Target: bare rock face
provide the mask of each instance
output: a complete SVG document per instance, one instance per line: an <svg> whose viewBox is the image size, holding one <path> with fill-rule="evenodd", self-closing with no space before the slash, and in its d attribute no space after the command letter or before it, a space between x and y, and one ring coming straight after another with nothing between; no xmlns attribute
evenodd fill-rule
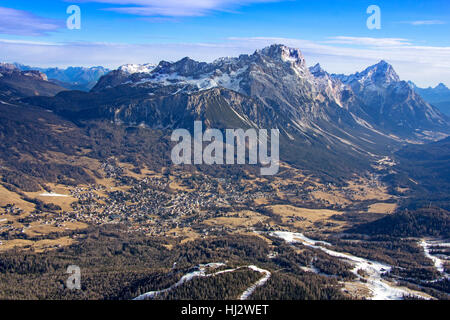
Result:
<svg viewBox="0 0 450 320"><path fill-rule="evenodd" d="M387 130L395 134L403 136L413 135L417 138L421 138L424 131L429 130L448 131L448 118L437 109L422 99L407 82L401 81L399 77L392 66L384 61L382 61L377 64L368 68L362 72L347 76L345 75L332 75L333 78L338 80L352 89L352 90L361 102L361 107L370 117L373 123L384 130Z"/></svg>
<svg viewBox="0 0 450 320"><path fill-rule="evenodd" d="M30 96L53 96L65 89L53 83L49 82L47 76L42 72L35 70L22 71L12 64L0 63L0 83L1 93L4 97L8 96L11 98L18 98Z"/></svg>

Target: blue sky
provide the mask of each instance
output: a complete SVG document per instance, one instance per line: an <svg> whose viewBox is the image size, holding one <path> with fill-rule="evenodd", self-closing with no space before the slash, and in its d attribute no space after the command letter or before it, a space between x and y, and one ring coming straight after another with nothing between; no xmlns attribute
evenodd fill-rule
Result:
<svg viewBox="0 0 450 320"><path fill-rule="evenodd" d="M349 0L195 0L60 0L46 1L2 0L0 4L0 61L19 62L36 66L103 65L114 68L124 63L156 63L162 60L176 60L186 56L205 61L209 61L222 56L233 56L243 53L249 53L272 43L284 43L302 50L310 65L320 62L329 72L350 73L360 70L384 58L393 65L403 79L412 80L422 86L435 85L442 81L450 86L450 2L446 0L413 1L409 0L373 0L369 1ZM66 28L67 6L77 4L81 9L81 30L70 30ZM365 22L369 16L366 11L370 5L378 5L381 11L381 30L369 30Z"/></svg>

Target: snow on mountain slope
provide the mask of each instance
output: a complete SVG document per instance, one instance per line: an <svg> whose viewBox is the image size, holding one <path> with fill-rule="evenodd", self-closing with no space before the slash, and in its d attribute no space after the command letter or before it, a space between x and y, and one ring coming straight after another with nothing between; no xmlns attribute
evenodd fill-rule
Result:
<svg viewBox="0 0 450 320"><path fill-rule="evenodd" d="M438 110L421 98L407 82L402 81L391 65L384 61L379 62L379 63L353 75L339 75L333 74L331 77L342 82L342 83L350 88L360 101L360 107L372 119L365 119L384 130L388 130L394 133L405 137L413 135L420 139L424 137L424 133L430 129L440 131L444 134L449 134L449 119Z"/></svg>
<svg viewBox="0 0 450 320"><path fill-rule="evenodd" d="M350 75L332 75L346 84L351 84L357 82L364 86L374 87L377 86L386 87L393 83L396 83L401 81L398 75L392 66L383 60L378 63L374 65L369 67L363 71Z"/></svg>
<svg viewBox="0 0 450 320"><path fill-rule="evenodd" d="M154 70L154 69L156 66L152 64L141 64L143 65L137 64L127 64L120 67L119 66L119 70L129 74L140 73L149 73Z"/></svg>

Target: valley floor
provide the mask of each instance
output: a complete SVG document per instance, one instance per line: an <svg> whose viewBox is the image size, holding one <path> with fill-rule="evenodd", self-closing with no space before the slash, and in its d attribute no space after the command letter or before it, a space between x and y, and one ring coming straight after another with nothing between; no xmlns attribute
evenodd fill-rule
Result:
<svg viewBox="0 0 450 320"><path fill-rule="evenodd" d="M218 178L198 171L172 170L165 169L160 172L145 169L138 172L129 164L97 164L102 178L97 179L96 184L74 187L59 185L48 185L46 191L18 193L0 186L0 253L8 262L13 252L22 252L24 259L52 260L86 245L86 241L97 241L95 228L110 227L121 228L119 241L127 234L140 236L145 243L159 239L157 253L172 258L170 265L163 261L150 268L142 260L127 271L128 262L114 271L123 277L120 287L108 292L98 292L95 283L103 276L92 274L85 298L144 299L181 299L186 297L239 299L373 299L382 300L412 298L432 299L448 297L448 250L442 249L446 244L427 239L421 241L410 239L371 239L356 236L347 240L338 238L346 230L361 223L373 221L394 212L400 197L391 195L376 174L356 178L343 185L325 183L309 174L285 165L280 177L261 178L249 172L239 178ZM178 262L181 258L199 250L199 243L219 242L233 236L252 239L249 243L238 240L236 245L243 248L244 254L229 257L232 251L225 242L210 249L222 252L215 261L233 261L225 264L210 264L211 256L185 261L182 268ZM4 282L0 288L0 297L9 298L8 294L22 298L42 297L36 293L28 296L11 290L15 280L37 277L34 271ZM106 254L123 262L129 245L123 242ZM256 259L245 248L255 242L260 246L263 257ZM220 293L211 288L224 281L234 283L232 288ZM6 270L14 270L21 261L11 260L8 269L0 269L0 275L6 276ZM50 285L49 297L61 298L61 292ZM132 249L132 256L146 249L147 245ZM98 272L106 262L99 262L91 272ZM62 278L46 271L44 277ZM198 290L203 287L208 288L202 295ZM34 290L32 284L22 290ZM320 282L320 287L306 288ZM93 248L94 259L100 258ZM442 248L437 255L436 248Z"/></svg>

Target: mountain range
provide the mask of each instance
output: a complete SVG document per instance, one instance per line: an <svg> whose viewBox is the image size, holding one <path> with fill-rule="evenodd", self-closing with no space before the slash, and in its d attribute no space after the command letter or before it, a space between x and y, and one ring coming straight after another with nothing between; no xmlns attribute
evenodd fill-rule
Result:
<svg viewBox="0 0 450 320"><path fill-rule="evenodd" d="M423 97L426 101L440 109L441 111L447 115L450 115L450 90L445 84L441 83L435 87L421 88L417 87L413 82L409 82L409 83L415 91Z"/></svg>
<svg viewBox="0 0 450 320"><path fill-rule="evenodd" d="M273 45L249 55L219 59L211 63L199 62L186 58L173 63L164 61L155 66L125 66L111 72L101 78L91 91L85 93L73 91L63 92L52 98L29 98L28 103L50 109L61 115L78 120L106 119L120 125L145 127L156 129L191 128L195 120L202 120L206 126L222 129L258 127L280 129L287 162L293 161L307 167L317 163L327 163L334 167L344 159L348 159L350 163L365 163L374 154L383 153L406 141L420 142L447 136L449 132L449 119L437 109L422 99L405 81L401 81L392 66L383 61L359 73L349 76L329 74L318 65L309 69L300 50L280 45ZM311 155L321 155L322 161L312 161Z"/></svg>
<svg viewBox="0 0 450 320"><path fill-rule="evenodd" d="M109 69L99 66L87 68L83 67L69 67L65 69L57 68L43 68L31 67L17 63L13 64L19 69L23 71L37 70L46 75L49 80L67 89L74 90L89 91L96 84L100 77L108 73Z"/></svg>
<svg viewBox="0 0 450 320"><path fill-rule="evenodd" d="M30 96L37 96L41 95L48 96L52 96L66 89L52 82L48 81L48 77L43 73L37 70L22 71L12 64L0 63L0 98L7 100L13 99L14 100Z"/></svg>
<svg viewBox="0 0 450 320"><path fill-rule="evenodd" d="M407 135L414 133L419 137L423 130L441 128L448 130L448 119L411 89L407 82L401 81L391 65L383 61L359 73L349 76L328 74L319 65L308 69L301 51L280 45L275 45L258 51L251 55L242 55L237 58L220 59L210 64L199 62L186 58L174 63L163 62L153 67L145 66L143 70L135 67L133 72L121 68L102 77L92 91L98 94L114 88L143 91L158 96L159 90L168 90L172 95L199 94L214 88L219 88L238 93L256 101L262 108L258 114L243 111L242 117L247 119L250 125L260 125L268 115L271 122L279 121L278 125L287 135L296 134L304 135L305 131L313 130L317 121L324 121L328 123L343 122L351 126L358 124L373 132L376 127L394 134ZM141 119L146 124L151 126L155 123ZM145 102L151 101L153 97L146 97ZM174 125L169 123L158 123L162 125ZM360 125L364 122L371 126Z"/></svg>
<svg viewBox="0 0 450 320"><path fill-rule="evenodd" d="M195 120L203 120L204 126L221 129L230 128L279 128L281 135L281 160L305 169L312 170L334 177L369 170L373 163L408 143L422 143L443 138L450 134L449 118L421 97L410 84L400 79L391 65L384 61L353 75L329 74L318 65L308 68L304 57L300 50L280 45L272 45L249 55L219 59L211 63L199 62L186 58L176 62L161 61L158 65L125 65L102 76L89 92L70 91L54 84L40 71L22 71L9 64L9 79L16 77L15 88L12 80L5 82L6 76L0 77L0 84L7 83L9 88L20 89L27 83L34 84L32 89L22 93L20 103L52 111L58 116L77 125L105 121L120 127L162 131L168 133L175 128L191 129ZM48 86L42 92L34 88L36 84Z"/></svg>

